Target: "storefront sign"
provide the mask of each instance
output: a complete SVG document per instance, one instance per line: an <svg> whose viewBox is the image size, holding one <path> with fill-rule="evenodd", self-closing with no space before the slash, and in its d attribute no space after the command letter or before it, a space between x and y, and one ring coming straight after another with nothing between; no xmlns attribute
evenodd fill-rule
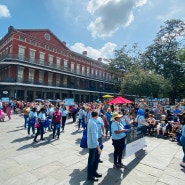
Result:
<svg viewBox="0 0 185 185"><path fill-rule="evenodd" d="M72 98L68 98L64 100L65 104L65 106L75 105L74 104L74 99Z"/></svg>
<svg viewBox="0 0 185 185"><path fill-rule="evenodd" d="M2 96L1 101L6 103L9 102L9 97L3 97Z"/></svg>
<svg viewBox="0 0 185 185"><path fill-rule="evenodd" d="M8 91L3 91L3 94L8 94Z"/></svg>

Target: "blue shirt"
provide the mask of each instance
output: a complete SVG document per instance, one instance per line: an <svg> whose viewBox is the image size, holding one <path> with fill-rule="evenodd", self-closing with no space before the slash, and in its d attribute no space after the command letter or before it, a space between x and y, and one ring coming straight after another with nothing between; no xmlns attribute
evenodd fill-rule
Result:
<svg viewBox="0 0 185 185"><path fill-rule="evenodd" d="M83 119L84 115L84 111L85 110L81 109L79 111L79 119Z"/></svg>
<svg viewBox="0 0 185 185"><path fill-rule="evenodd" d="M111 122L112 116L112 112L106 112L106 114L105 114L107 118L107 121L110 122Z"/></svg>
<svg viewBox="0 0 185 185"><path fill-rule="evenodd" d="M46 120L46 114L41 112L38 114L38 118L43 121Z"/></svg>
<svg viewBox="0 0 185 185"><path fill-rule="evenodd" d="M96 123L96 119L92 118L90 119L89 120L87 127L87 142L88 148L95 148L99 145L98 138L98 128Z"/></svg>
<svg viewBox="0 0 185 185"><path fill-rule="evenodd" d="M59 107L59 110L62 114L63 108L62 107Z"/></svg>
<svg viewBox="0 0 185 185"><path fill-rule="evenodd" d="M103 119L100 117L99 116L96 120L96 122L98 129L98 138L102 138L102 128L104 125Z"/></svg>
<svg viewBox="0 0 185 185"><path fill-rule="evenodd" d="M115 133L115 131L121 130L125 129L124 128L122 124L115 121L113 121L111 125L112 137L112 139L117 140L121 139L125 137L126 137L126 133L124 132L122 132L118 134Z"/></svg>
<svg viewBox="0 0 185 185"><path fill-rule="evenodd" d="M175 109L172 111L174 112L172 113L177 115L181 113L183 111L179 109Z"/></svg>
<svg viewBox="0 0 185 185"><path fill-rule="evenodd" d="M67 116L68 112L67 110L63 110L62 112L62 116Z"/></svg>
<svg viewBox="0 0 185 185"><path fill-rule="evenodd" d="M56 111L52 108L48 108L47 111L48 119L52 119L52 115L54 111L55 112Z"/></svg>
<svg viewBox="0 0 185 185"><path fill-rule="evenodd" d="M138 127L145 125L145 119L143 115L139 115L138 117L137 115L138 124L137 128ZM141 123L140 124L140 122L141 122Z"/></svg>
<svg viewBox="0 0 185 185"><path fill-rule="evenodd" d="M89 120L90 118L91 120L92 115L91 117L91 112L86 112L86 120L88 124Z"/></svg>
<svg viewBox="0 0 185 185"><path fill-rule="evenodd" d="M30 111L29 116L31 119L35 117L36 119L37 115L37 112Z"/></svg>
<svg viewBox="0 0 185 185"><path fill-rule="evenodd" d="M52 108L47 108L47 114L53 113L55 110Z"/></svg>
<svg viewBox="0 0 185 185"><path fill-rule="evenodd" d="M120 121L123 126L127 125L127 123L124 118L121 118Z"/></svg>

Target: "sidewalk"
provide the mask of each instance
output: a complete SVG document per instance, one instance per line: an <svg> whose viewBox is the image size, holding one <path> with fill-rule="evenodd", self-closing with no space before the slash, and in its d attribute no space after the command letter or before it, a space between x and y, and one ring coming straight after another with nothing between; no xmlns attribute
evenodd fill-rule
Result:
<svg viewBox="0 0 185 185"><path fill-rule="evenodd" d="M72 124L70 118L67 122L65 132L60 134L60 140L52 140L52 132L47 132L44 136L45 140L37 143L33 143L33 138L27 136L27 130L24 129L23 124L23 118L19 115L13 115L11 121L8 121L6 116L6 122L0 122L0 184L3 185L78 185L82 184L84 185L93 184L93 183L86 180L87 174L86 165L87 167L88 149L80 149L80 144L82 132L77 130L76 124ZM175 142L171 142L167 140L151 137L146 137L146 142L147 146L144 150L139 152L135 155L129 157L123 160L123 164L127 165L126 169L113 169L113 147L110 139L104 139L104 148L101 157L104 163L100 163L98 171L104 175L94 184L105 185L154 185L152 184L161 185L181 185L185 184L185 169L179 165L183 155L182 148Z"/></svg>

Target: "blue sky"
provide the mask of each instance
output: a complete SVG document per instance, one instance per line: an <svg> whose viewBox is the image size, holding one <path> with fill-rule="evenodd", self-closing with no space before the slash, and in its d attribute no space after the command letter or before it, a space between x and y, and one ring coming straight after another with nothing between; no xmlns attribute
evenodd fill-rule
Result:
<svg viewBox="0 0 185 185"><path fill-rule="evenodd" d="M114 57L113 52L115 49L119 49L124 45L131 47L133 43L137 43L142 51L151 44L157 33L166 20L175 19L180 19L185 21L185 0L0 0L0 38L2 38L7 32L9 26L11 25L18 29L48 29L54 33L61 41L65 41L70 49L79 53L86 50L89 57L96 59L100 57L105 58L109 58Z"/></svg>

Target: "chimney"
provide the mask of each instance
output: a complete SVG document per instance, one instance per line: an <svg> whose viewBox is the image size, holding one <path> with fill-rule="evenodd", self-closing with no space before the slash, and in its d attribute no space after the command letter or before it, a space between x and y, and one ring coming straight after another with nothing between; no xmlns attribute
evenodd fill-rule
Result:
<svg viewBox="0 0 185 185"><path fill-rule="evenodd" d="M8 28L8 32L10 32L15 28L13 26L9 26Z"/></svg>
<svg viewBox="0 0 185 185"><path fill-rule="evenodd" d="M64 41L63 42L63 43L66 47L66 42Z"/></svg>
<svg viewBox="0 0 185 185"><path fill-rule="evenodd" d="M82 54L82 55L87 56L87 51L83 51Z"/></svg>
<svg viewBox="0 0 185 185"><path fill-rule="evenodd" d="M102 62L102 58L98 58L98 61L101 62Z"/></svg>

